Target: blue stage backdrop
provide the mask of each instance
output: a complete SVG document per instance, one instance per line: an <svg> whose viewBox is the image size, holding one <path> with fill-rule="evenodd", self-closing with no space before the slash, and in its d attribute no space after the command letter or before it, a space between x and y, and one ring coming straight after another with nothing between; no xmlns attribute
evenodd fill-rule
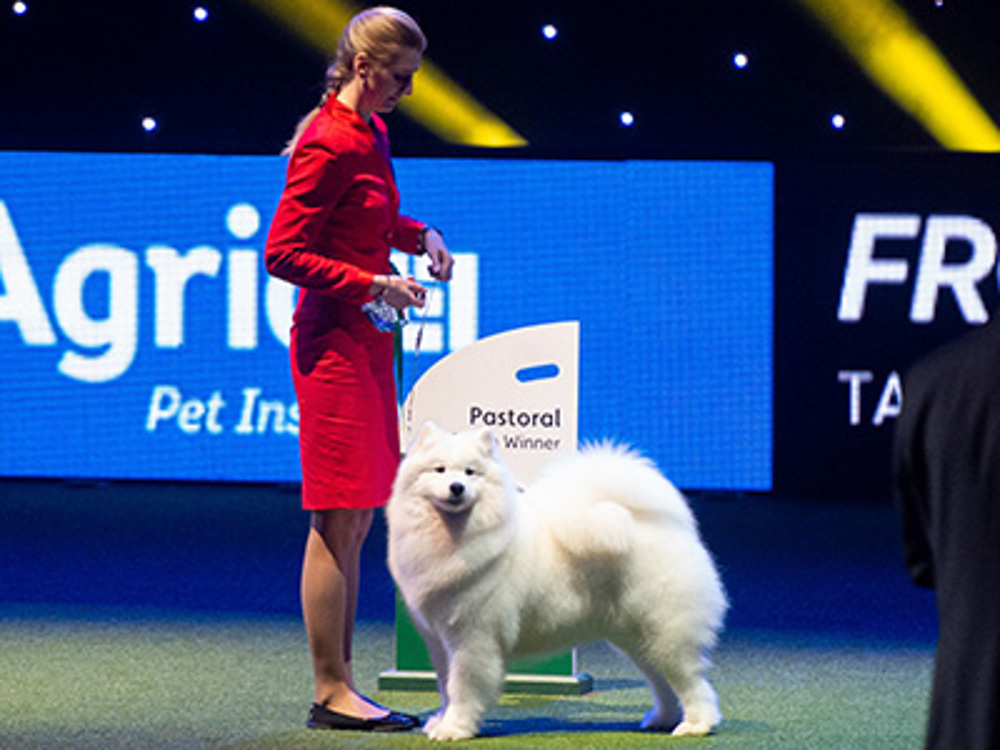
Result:
<svg viewBox="0 0 1000 750"><path fill-rule="evenodd" d="M277 157L0 153L0 382L4 427L0 432L0 476L295 482L299 477L296 440L298 416L288 370L286 341L295 290L264 273L262 255L267 229L282 187L285 161ZM581 439L625 439L648 454L683 488L769 490L772 485L772 386L773 166L765 163L689 162L587 162L401 158L395 163L406 212L441 227L457 257L456 278L433 294L430 308L405 328L404 389L441 356L478 338L522 326L572 319L581 321ZM400 268L426 278L424 263L398 254Z"/></svg>

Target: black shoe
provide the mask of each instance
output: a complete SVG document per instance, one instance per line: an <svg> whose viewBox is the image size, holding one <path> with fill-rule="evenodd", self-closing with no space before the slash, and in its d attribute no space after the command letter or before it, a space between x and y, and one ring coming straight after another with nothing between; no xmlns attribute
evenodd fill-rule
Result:
<svg viewBox="0 0 1000 750"><path fill-rule="evenodd" d="M314 702L310 708L307 727L315 729L346 730L372 732L396 732L412 730L420 725L420 720L415 716L393 711L381 718L369 719L349 716L329 709L325 706Z"/></svg>

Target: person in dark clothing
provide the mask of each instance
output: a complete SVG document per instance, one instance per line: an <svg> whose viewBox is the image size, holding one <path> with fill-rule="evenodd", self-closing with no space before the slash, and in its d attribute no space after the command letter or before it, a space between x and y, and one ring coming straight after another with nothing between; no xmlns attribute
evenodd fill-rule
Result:
<svg viewBox="0 0 1000 750"><path fill-rule="evenodd" d="M929 750L997 750L1000 746L1000 317L919 361L903 378L903 408L896 427L893 458L895 491L901 517L905 564L914 582L935 591L939 620L939 633L925 747Z"/></svg>

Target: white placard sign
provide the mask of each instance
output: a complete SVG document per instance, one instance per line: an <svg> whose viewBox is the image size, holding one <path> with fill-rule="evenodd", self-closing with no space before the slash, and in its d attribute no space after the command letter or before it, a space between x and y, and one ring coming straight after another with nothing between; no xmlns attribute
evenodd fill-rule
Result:
<svg viewBox="0 0 1000 750"><path fill-rule="evenodd" d="M431 367L412 388L403 407L402 444L408 446L425 421L432 420L443 428L455 432L488 426L496 437L504 459L519 483L530 483L550 460L562 453L575 451L577 446L579 362L579 322L569 321L516 329L482 339L454 352Z"/></svg>

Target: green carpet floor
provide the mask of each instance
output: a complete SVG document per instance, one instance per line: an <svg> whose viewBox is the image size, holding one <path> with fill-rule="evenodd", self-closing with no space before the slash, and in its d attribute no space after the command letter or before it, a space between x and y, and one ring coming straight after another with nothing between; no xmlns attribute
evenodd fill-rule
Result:
<svg viewBox="0 0 1000 750"><path fill-rule="evenodd" d="M219 618L135 610L22 608L0 612L0 749L69 748L76 750L159 748L411 748L430 746L423 734L372 735L310 731L302 728L311 691L310 667L301 624L294 618ZM595 677L595 691L580 697L506 696L490 715L475 748L684 748L802 750L919 748L933 658L930 647L838 639L812 632L802 635L738 629L723 636L712 675L726 719L713 737L695 740L637 731L637 723L649 706L649 696L637 672L603 644L586 646L580 650L580 667ZM392 666L393 635L389 624L362 624L358 635L356 669L361 686L379 700L400 709L427 715L438 705L434 693L376 692L377 672Z"/></svg>

